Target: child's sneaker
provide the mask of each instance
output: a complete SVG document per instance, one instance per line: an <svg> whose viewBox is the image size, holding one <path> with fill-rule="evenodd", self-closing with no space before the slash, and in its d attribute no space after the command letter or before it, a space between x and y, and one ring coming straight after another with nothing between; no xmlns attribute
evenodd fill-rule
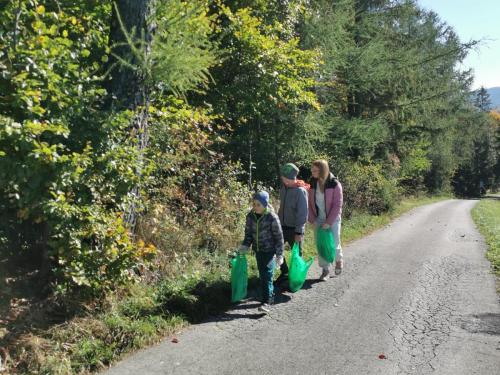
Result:
<svg viewBox="0 0 500 375"><path fill-rule="evenodd" d="M326 281L328 280L329 270L327 269L323 269L323 271L319 279L321 281Z"/></svg>
<svg viewBox="0 0 500 375"><path fill-rule="evenodd" d="M335 275L340 275L342 273L343 265L343 261L341 260L342 261L337 261L336 264L335 271Z"/></svg>
<svg viewBox="0 0 500 375"><path fill-rule="evenodd" d="M264 303L257 309L260 311L266 313L266 314L270 312L270 305L268 303Z"/></svg>

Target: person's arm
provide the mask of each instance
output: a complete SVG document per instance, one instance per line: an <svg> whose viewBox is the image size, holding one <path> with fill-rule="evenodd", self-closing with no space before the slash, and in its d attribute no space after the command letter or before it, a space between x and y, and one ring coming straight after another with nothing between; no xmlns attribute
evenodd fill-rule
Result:
<svg viewBox="0 0 500 375"><path fill-rule="evenodd" d="M331 226L335 221L339 215L343 204L343 191L342 186L339 182L335 188L334 187L332 203L333 206L327 218L326 222Z"/></svg>
<svg viewBox="0 0 500 375"><path fill-rule="evenodd" d="M284 203L284 187L281 187L280 190L279 194L280 200L279 209L277 213L277 214L281 221L283 217Z"/></svg>
<svg viewBox="0 0 500 375"><path fill-rule="evenodd" d="M244 249L248 250L248 248L252 245L253 241L252 225L252 221L251 214L248 214L246 218L245 231L244 239L242 245L239 249Z"/></svg>
<svg viewBox="0 0 500 375"><path fill-rule="evenodd" d="M295 234L302 236L305 231L305 225L307 221L308 217L308 205L307 190L300 188L299 191L296 207L297 212L296 213Z"/></svg>
<svg viewBox="0 0 500 375"><path fill-rule="evenodd" d="M308 192L308 221L310 224L314 224L316 220L316 215L315 215L313 206L315 190L312 187Z"/></svg>
<svg viewBox="0 0 500 375"><path fill-rule="evenodd" d="M271 226L272 236L274 241L276 256L279 257L283 255L284 243L284 239L280 221L279 220L278 216L273 216L273 218Z"/></svg>

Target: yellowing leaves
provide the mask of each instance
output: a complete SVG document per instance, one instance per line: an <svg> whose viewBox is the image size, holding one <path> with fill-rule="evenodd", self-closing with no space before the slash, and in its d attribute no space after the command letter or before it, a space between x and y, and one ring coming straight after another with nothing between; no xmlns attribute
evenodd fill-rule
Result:
<svg viewBox="0 0 500 375"><path fill-rule="evenodd" d="M157 249L153 244L149 244L146 246L143 240L139 240L136 245L137 245L137 256L142 259L147 258L156 254L157 253Z"/></svg>
<svg viewBox="0 0 500 375"><path fill-rule="evenodd" d="M283 27L279 22L269 25L265 24L261 19L253 15L251 10L246 8L233 12L225 7L226 14L232 22L234 27L233 35L241 44L247 55L241 63L247 65L249 70L256 70L257 77L263 88L266 87L270 93L266 96L273 98L268 102L259 101L254 105L259 106L259 110L264 112L276 107L276 103L280 102L283 107L289 104L296 106L306 104L319 110L319 104L315 93L313 89L316 84L314 73L321 64L321 53L316 50L301 50L299 38L292 38L285 40L279 37Z"/></svg>
<svg viewBox="0 0 500 375"><path fill-rule="evenodd" d="M37 32L41 32L43 30L44 24L44 23L38 20L33 22L32 21L31 25L34 31Z"/></svg>
<svg viewBox="0 0 500 375"><path fill-rule="evenodd" d="M495 110L493 110L489 112L490 116L494 119L493 120L500 122L500 112Z"/></svg>
<svg viewBox="0 0 500 375"><path fill-rule="evenodd" d="M98 59L111 53L108 41L109 14L101 2L61 2L58 6L38 0L7 2L0 15L4 32L0 38L0 70L8 85L3 85L0 97L5 112L23 120L19 123L0 114L0 186L12 186L6 195L13 213L20 221L29 220L29 224L46 222L49 218L54 225L51 229L51 251L57 254L58 275L65 288L72 284L85 285L98 292L129 278L125 273L137 263L137 250L122 219L114 216L125 206L124 197L135 183L136 151L133 144L117 142L126 139L125 130L128 126L128 117L120 115L109 118L104 114L98 99L107 94L96 73L103 65ZM95 153L91 146L102 138L103 146ZM9 29L14 19L19 29L19 34ZM70 130L76 130L76 136L68 141ZM152 250L146 246L142 251L146 254Z"/></svg>

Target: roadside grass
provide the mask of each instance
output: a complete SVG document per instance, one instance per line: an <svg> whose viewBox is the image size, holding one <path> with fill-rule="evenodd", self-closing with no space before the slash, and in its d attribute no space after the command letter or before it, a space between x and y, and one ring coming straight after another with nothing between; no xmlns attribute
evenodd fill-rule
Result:
<svg viewBox="0 0 500 375"><path fill-rule="evenodd" d="M492 268L498 277L500 278L500 196L497 198L483 199L476 205L472 211L472 216L480 232L484 237L488 246L488 250L486 255L488 259L492 263Z"/></svg>
<svg viewBox="0 0 500 375"><path fill-rule="evenodd" d="M186 326L222 313L230 308L230 280L227 255L208 252L200 252L177 267L177 271L167 279L156 282L141 282L121 289L97 303L87 305L72 317L49 325L51 310L38 309L36 316L24 313L24 319L11 320L3 324L0 319L0 350L5 373L30 374L89 374L102 370L128 353L160 341L164 338L173 336ZM357 213L343 223L343 244L357 239L387 224L392 220L416 207L450 198L449 196L419 197L405 199L391 212L377 216L361 213ZM249 293L254 291L258 281L255 257L249 255ZM316 255L312 229L308 228L304 253L307 257Z"/></svg>

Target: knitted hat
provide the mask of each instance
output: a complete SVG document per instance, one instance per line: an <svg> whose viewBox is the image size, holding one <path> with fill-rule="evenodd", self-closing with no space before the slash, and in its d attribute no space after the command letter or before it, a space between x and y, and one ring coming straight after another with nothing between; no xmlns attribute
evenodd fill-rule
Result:
<svg viewBox="0 0 500 375"><path fill-rule="evenodd" d="M296 178L299 172L299 169L295 164L291 163L287 163L281 167L281 176L292 180Z"/></svg>
<svg viewBox="0 0 500 375"><path fill-rule="evenodd" d="M267 208L269 204L269 194L265 191L261 191L259 192L258 192L253 195L253 199L259 201L265 209L266 208Z"/></svg>

